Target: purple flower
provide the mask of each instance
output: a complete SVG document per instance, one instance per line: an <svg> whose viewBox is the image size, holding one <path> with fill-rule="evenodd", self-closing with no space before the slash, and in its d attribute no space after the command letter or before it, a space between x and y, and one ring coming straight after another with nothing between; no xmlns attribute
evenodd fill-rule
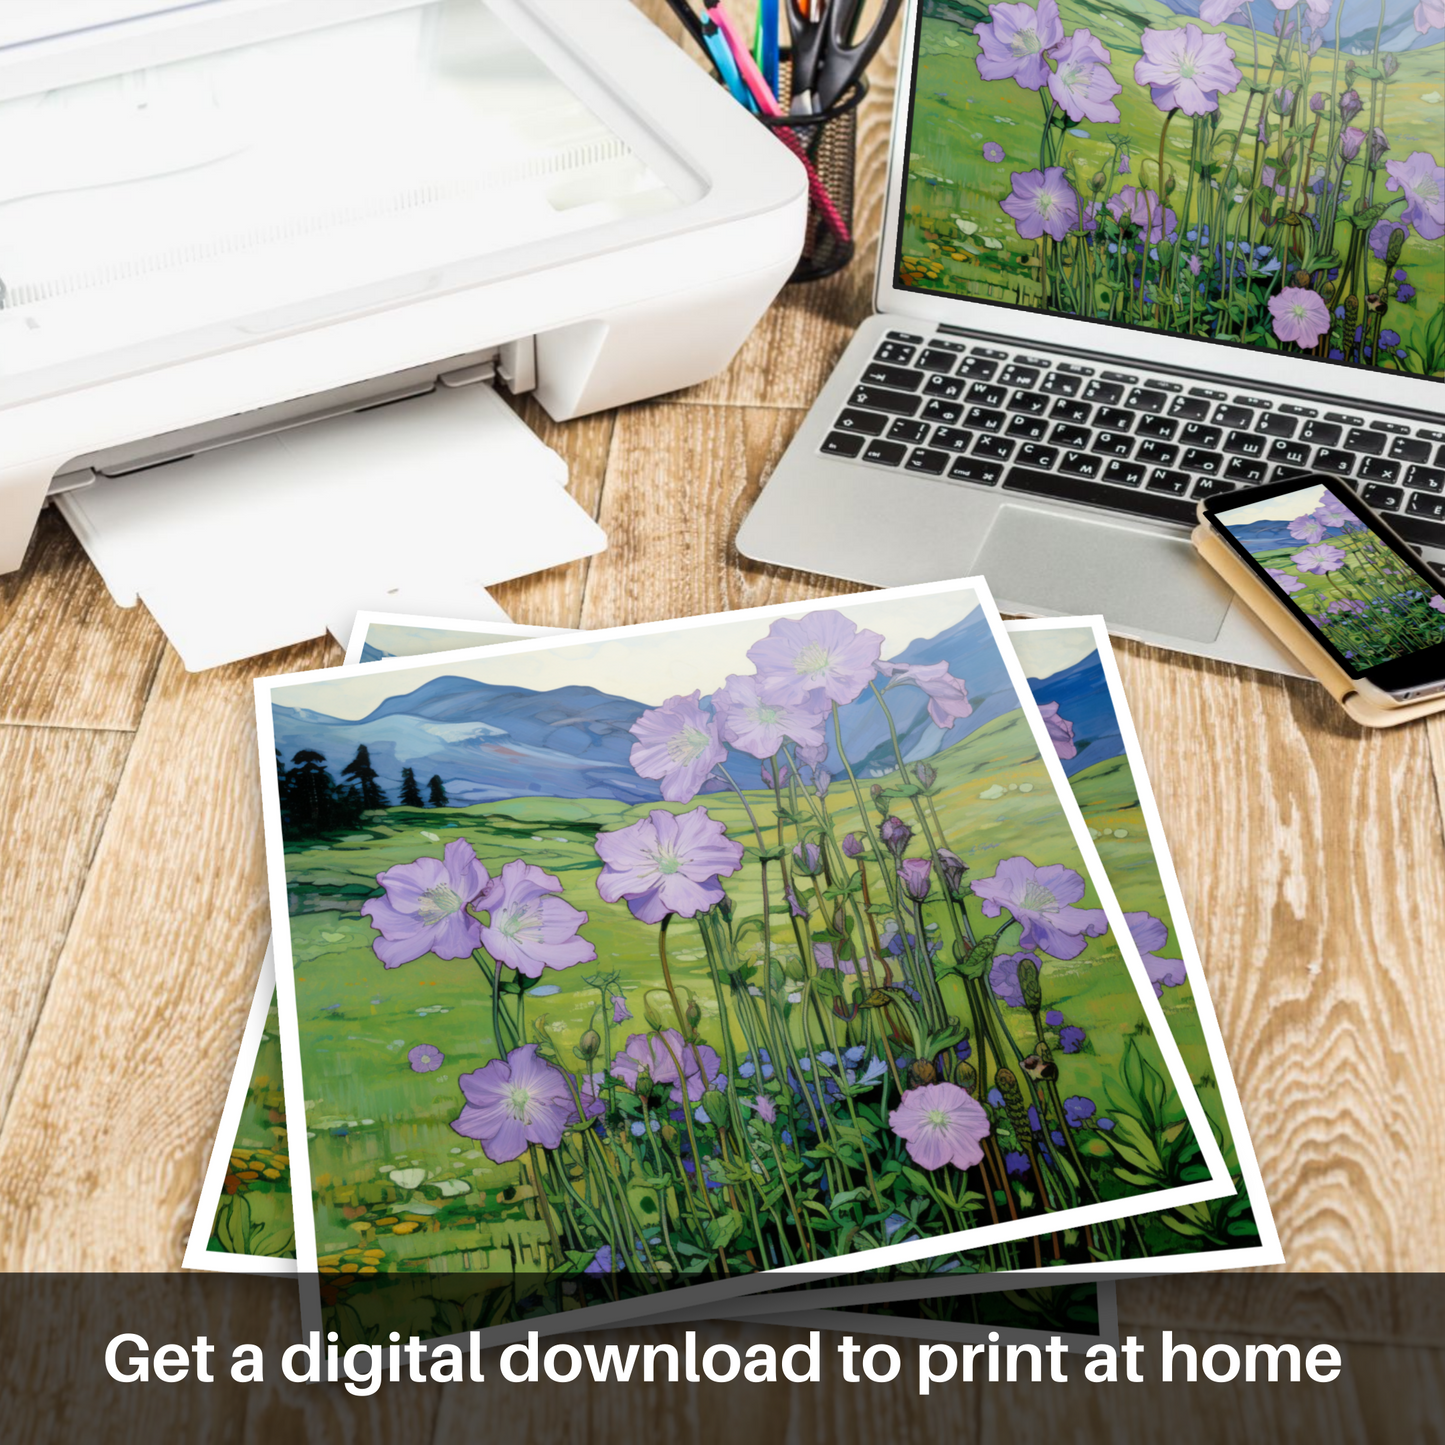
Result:
<svg viewBox="0 0 1445 1445"><path fill-rule="evenodd" d="M1048 1026L1057 1028L1062 1025L1064 1021L1064 1017L1060 1011L1055 1009L1049 1009L1044 1016L1045 1022Z"/></svg>
<svg viewBox="0 0 1445 1445"><path fill-rule="evenodd" d="M1336 497L1326 494L1311 515L1326 528L1343 527L1350 523L1359 523L1359 518Z"/></svg>
<svg viewBox="0 0 1445 1445"><path fill-rule="evenodd" d="M1445 28L1445 0L1419 0L1413 15L1413 24L1417 33L1424 34L1433 28Z"/></svg>
<svg viewBox="0 0 1445 1445"><path fill-rule="evenodd" d="M961 889L964 876L969 868L955 853L948 849L940 848L936 855L945 888L950 895L957 896Z"/></svg>
<svg viewBox="0 0 1445 1445"><path fill-rule="evenodd" d="M1322 297L1315 290L1299 287L1285 287L1267 302L1272 319L1272 331L1281 342L1293 343L1305 349L1313 349L1330 328L1329 311Z"/></svg>
<svg viewBox="0 0 1445 1445"><path fill-rule="evenodd" d="M815 769L813 777L813 786L818 797L823 798L827 796L832 782L832 774L822 769Z"/></svg>
<svg viewBox="0 0 1445 1445"><path fill-rule="evenodd" d="M717 1086L726 1079L718 1073L720 1062L718 1053L706 1044L688 1044L677 1029L667 1029L661 1034L640 1034L629 1036L624 1049L616 1054L609 1071L635 1093L641 1073L645 1072L654 1083L669 1088L669 1098L675 1105L682 1102L681 1081L685 1079L689 1101L699 1103L708 1088Z"/></svg>
<svg viewBox="0 0 1445 1445"><path fill-rule="evenodd" d="M1113 99L1123 88L1107 68L1111 57L1104 45L1086 29L1079 29L1051 51L1057 67L1046 83L1055 102L1076 122L1119 123L1120 113Z"/></svg>
<svg viewBox="0 0 1445 1445"><path fill-rule="evenodd" d="M1148 976L1157 995L1162 995L1163 986L1176 987L1185 981L1184 961L1157 957L1157 951L1168 941L1168 928L1162 921L1145 911L1124 914L1132 938L1140 954Z"/></svg>
<svg viewBox="0 0 1445 1445"><path fill-rule="evenodd" d="M793 846L792 853L795 870L807 877L816 876L822 869L822 855L817 845L805 842L801 842Z"/></svg>
<svg viewBox="0 0 1445 1445"><path fill-rule="evenodd" d="M1141 35L1143 54L1134 67L1135 81L1151 88L1151 98L1158 109L1167 112L1175 108L1192 117L1217 110L1219 93L1230 93L1240 84L1243 75L1234 63L1234 53L1224 35L1205 32L1192 23L1166 30L1146 28Z"/></svg>
<svg viewBox="0 0 1445 1445"><path fill-rule="evenodd" d="M1018 978L1018 968L1022 962L1031 963L1037 971L1041 971L1041 959L1033 952L1019 952L1013 954L996 956L990 970L990 984L995 994L1011 1007L1024 1007L1024 998Z"/></svg>
<svg viewBox="0 0 1445 1445"><path fill-rule="evenodd" d="M1274 105L1278 113L1282 115L1288 115L1293 107L1295 96L1295 92L1287 87L1282 86L1275 89L1273 96Z"/></svg>
<svg viewBox="0 0 1445 1445"><path fill-rule="evenodd" d="M1245 0L1202 0L1198 17L1208 25L1217 25L1225 23L1243 4Z"/></svg>
<svg viewBox="0 0 1445 1445"><path fill-rule="evenodd" d="M1345 559L1345 553L1340 549L1329 544L1320 544L1305 549L1293 555L1290 559L1300 571L1310 572L1316 575L1325 575L1339 569Z"/></svg>
<svg viewBox="0 0 1445 1445"><path fill-rule="evenodd" d="M519 1157L531 1143L550 1149L557 1148L568 1125L579 1121L576 1102L564 1073L538 1057L538 1044L526 1044L512 1050L505 1060L494 1059L480 1069L460 1076L457 1081L465 1102L460 1114L451 1126L459 1135L476 1140L492 1163L507 1163ZM601 1101L585 1101L589 1116L602 1111Z"/></svg>
<svg viewBox="0 0 1445 1445"><path fill-rule="evenodd" d="M386 895L382 898L367 900L359 909L381 936L373 941L373 951L387 968L393 968L432 952L439 960L469 957L481 939L481 923L466 911L490 878L468 841L458 837L446 845L441 861L427 856L393 867L376 876Z"/></svg>
<svg viewBox="0 0 1445 1445"><path fill-rule="evenodd" d="M1359 152L1366 138L1365 133L1361 128L1347 125L1340 135L1340 147L1342 158L1347 162L1355 159Z"/></svg>
<svg viewBox="0 0 1445 1445"><path fill-rule="evenodd" d="M624 996L621 992L613 993L611 998L612 1006L612 1023L620 1024L634 1017L628 1007Z"/></svg>
<svg viewBox="0 0 1445 1445"><path fill-rule="evenodd" d="M1191 255L1186 258L1186 263L1191 274L1196 277L1200 274L1201 268L1201 258L1197 255Z"/></svg>
<svg viewBox="0 0 1445 1445"><path fill-rule="evenodd" d="M1306 22L1310 30L1317 34L1325 30L1331 14L1332 6L1331 0L1306 0L1307 10Z"/></svg>
<svg viewBox="0 0 1445 1445"><path fill-rule="evenodd" d="M1019 1151L1007 1151L1004 1156L1004 1160L1007 1174L1016 1177L1024 1175L1029 1171L1030 1165L1027 1155Z"/></svg>
<svg viewBox="0 0 1445 1445"><path fill-rule="evenodd" d="M594 946L578 934L578 929L588 921L588 915L557 896L563 887L558 879L538 867L519 859L507 863L499 876L489 881L476 905L490 915L489 924L481 929L481 942L497 961L531 978L539 978L545 968L561 970L597 958Z"/></svg>
<svg viewBox="0 0 1445 1445"><path fill-rule="evenodd" d="M965 1171L978 1164L983 1157L982 1142L992 1131L986 1112L964 1089L951 1083L939 1082L905 1092L899 1107L889 1113L889 1124L894 1133L905 1141L908 1154L915 1163L926 1169L936 1169L948 1164Z"/></svg>
<svg viewBox="0 0 1445 1445"><path fill-rule="evenodd" d="M1011 173L1011 192L999 205L1014 221L1018 235L1023 239L1036 239L1045 234L1060 242L1079 221L1078 200L1061 167L1052 166L1045 169Z"/></svg>
<svg viewBox="0 0 1445 1445"><path fill-rule="evenodd" d="M662 780L661 795L668 802L683 803L693 800L714 767L728 755L720 740L717 720L699 707L699 690L689 696L675 695L658 708L645 710L629 730L638 740L630 751L630 765L641 777Z"/></svg>
<svg viewBox="0 0 1445 1445"><path fill-rule="evenodd" d="M843 853L850 858L858 858L864 851L864 845L855 833L848 833L844 838L841 845Z"/></svg>
<svg viewBox="0 0 1445 1445"><path fill-rule="evenodd" d="M880 836L883 843L893 854L896 860L900 860L913 835L912 830L898 817L890 815L883 823L880 829Z"/></svg>
<svg viewBox="0 0 1445 1445"><path fill-rule="evenodd" d="M1287 529L1292 537L1297 540L1312 543L1323 540L1327 526L1315 514L1311 513L1292 519L1288 524Z"/></svg>
<svg viewBox="0 0 1445 1445"><path fill-rule="evenodd" d="M1356 89L1350 88L1341 94L1339 102L1339 109L1341 116L1347 123L1360 113L1363 107L1363 103Z"/></svg>
<svg viewBox="0 0 1445 1445"><path fill-rule="evenodd" d="M724 738L741 750L759 759L772 757L786 741L815 745L824 743L821 728L827 710L784 701L768 695L763 677L731 675L712 698ZM780 777L780 787L787 780Z"/></svg>
<svg viewBox="0 0 1445 1445"><path fill-rule="evenodd" d="M968 699L965 683L949 674L947 663L925 664L909 664L894 662L879 662L878 672L891 680L887 686L915 685L928 697L927 711L931 721L941 729L950 729L955 721L969 716L973 709Z"/></svg>
<svg viewBox="0 0 1445 1445"><path fill-rule="evenodd" d="M1124 152L1120 156L1117 168L1117 173L1122 175L1131 173L1130 163L1128 153Z"/></svg>
<svg viewBox="0 0 1445 1445"><path fill-rule="evenodd" d="M984 159L992 164L996 164L1004 160L1005 156L1004 148L996 142L986 142L982 148L982 154Z"/></svg>
<svg viewBox="0 0 1445 1445"><path fill-rule="evenodd" d="M844 705L854 700L872 681L883 641L879 634L859 627L838 611L827 609L806 614L802 619L777 619L765 637L753 645L746 654L762 676L768 695L789 703L802 703L818 690L831 702Z"/></svg>
<svg viewBox="0 0 1445 1445"><path fill-rule="evenodd" d="M1177 219L1173 210L1166 207L1154 190L1129 186L1108 199L1107 208L1119 223L1128 221L1143 233L1147 231L1147 240L1152 243L1173 235L1177 228Z"/></svg>
<svg viewBox="0 0 1445 1445"><path fill-rule="evenodd" d="M1066 1054L1073 1054L1080 1051L1086 1039L1085 1029L1071 1025L1062 1027L1059 1034L1060 1046L1062 1052Z"/></svg>
<svg viewBox="0 0 1445 1445"><path fill-rule="evenodd" d="M1445 613L1445 598L1438 594L1432 596L1427 604L1428 607L1441 613Z"/></svg>
<svg viewBox="0 0 1445 1445"><path fill-rule="evenodd" d="M1372 167L1378 167L1386 152L1390 151L1390 146L1383 130L1379 127L1375 127L1368 134L1368 164Z"/></svg>
<svg viewBox="0 0 1445 1445"><path fill-rule="evenodd" d="M1316 92L1310 97L1309 106L1311 112L1318 114L1322 113L1327 103L1327 97L1324 92Z"/></svg>
<svg viewBox="0 0 1445 1445"><path fill-rule="evenodd" d="M1039 705L1039 710L1044 722L1049 738L1060 760L1068 760L1077 756L1077 748L1073 739L1074 731L1073 724L1059 716L1059 704L1055 702Z"/></svg>
<svg viewBox="0 0 1445 1445"><path fill-rule="evenodd" d="M1077 957L1085 947L1085 937L1098 937L1107 933L1107 920L1102 910L1072 907L1086 893L1083 877L1061 864L1038 866L1022 855L1001 861L993 878L972 880L971 889L984 901L982 912L987 917L997 917L1004 906L1022 926L1021 947L1026 950L1039 950L1063 961Z"/></svg>
<svg viewBox="0 0 1445 1445"><path fill-rule="evenodd" d="M615 1267L613 1251L610 1245L603 1244L597 1251L592 1260L581 1272L585 1275L601 1276L613 1274L616 1269L626 1269L626 1264L622 1261L617 1261Z"/></svg>
<svg viewBox="0 0 1445 1445"><path fill-rule="evenodd" d="M411 1069L418 1073L428 1073L438 1070L445 1060L444 1054L432 1045L419 1045L409 1050L407 1056Z"/></svg>
<svg viewBox="0 0 1445 1445"><path fill-rule="evenodd" d="M764 787L773 788L775 780L772 767L766 761L761 764L760 774ZM787 764L782 764L777 772L776 786L780 789L787 787L791 771Z"/></svg>
<svg viewBox="0 0 1445 1445"><path fill-rule="evenodd" d="M1399 216L1400 221L1415 228L1421 238L1428 241L1438 240L1445 235L1445 168L1426 151L1415 151L1402 161L1389 161L1384 164L1388 175L1385 188L1393 192L1403 188L1407 201L1406 209Z"/></svg>
<svg viewBox="0 0 1445 1445"><path fill-rule="evenodd" d="M852 958L840 958L831 944L825 943L813 943L813 954L816 967L820 969L835 969L843 975L853 975L857 973L857 960Z"/></svg>
<svg viewBox="0 0 1445 1445"><path fill-rule="evenodd" d="M1329 602L1326 612L1338 614L1342 613L1357 614L1364 614L1368 609L1364 602L1354 599L1339 599Z"/></svg>
<svg viewBox="0 0 1445 1445"><path fill-rule="evenodd" d="M1292 573L1272 568L1265 568L1266 573L1282 591L1288 594L1297 593L1305 589L1305 583Z"/></svg>
<svg viewBox="0 0 1445 1445"><path fill-rule="evenodd" d="M768 1124L776 1122L777 1112L776 1105L767 1095L757 1094L753 1101L753 1106L761 1119Z"/></svg>
<svg viewBox="0 0 1445 1445"><path fill-rule="evenodd" d="M646 818L617 831L600 833L594 846L605 865L597 881L598 892L609 903L625 898L633 915L645 923L656 923L671 912L688 919L712 907L725 897L718 879L736 872L744 853L741 845L727 838L725 825L712 819L702 806L679 816L658 808Z"/></svg>
<svg viewBox="0 0 1445 1445"><path fill-rule="evenodd" d="M930 891L932 862L927 859L914 858L904 860L898 870L900 882L907 896L917 902L923 902Z"/></svg>
<svg viewBox="0 0 1445 1445"><path fill-rule="evenodd" d="M975 26L974 33L980 44L975 66L984 80L1013 79L1023 88L1038 91L1047 83L1050 73L1044 54L1063 40L1063 29L1056 0L1040 0L1037 9L1025 3L1002 3L989 6L990 21Z"/></svg>

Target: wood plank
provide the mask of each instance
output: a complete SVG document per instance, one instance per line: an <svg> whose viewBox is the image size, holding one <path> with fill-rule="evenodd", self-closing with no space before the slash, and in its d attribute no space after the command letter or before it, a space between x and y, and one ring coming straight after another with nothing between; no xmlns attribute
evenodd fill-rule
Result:
<svg viewBox="0 0 1445 1445"><path fill-rule="evenodd" d="M22 569L0 577L0 722L128 731L135 729L163 647L160 631L144 607L118 608L64 520L53 508L43 511Z"/></svg>
<svg viewBox="0 0 1445 1445"><path fill-rule="evenodd" d="M1289 1264L1294 1270L1437 1270L1445 1266L1445 1177L1422 1164L1422 1149L1445 1098L1445 1079L1429 1064L1445 1026L1445 976L1427 964L1432 940L1445 936L1445 848L1439 810L1421 784L1431 777L1430 732L1415 725L1386 731L1357 728L1317 685L1120 643L1120 665Z"/></svg>
<svg viewBox="0 0 1445 1445"><path fill-rule="evenodd" d="M568 493L596 519L599 514L613 429L614 412L605 412L566 423L555 423L531 396L505 397L545 444L553 448L566 460L569 470ZM579 623L586 580L593 559L585 559L505 583L489 590L516 622L542 626L575 627Z"/></svg>
<svg viewBox="0 0 1445 1445"><path fill-rule="evenodd" d="M99 838L132 743L132 734L122 732L0 726L0 824L7 864L5 888L0 891L0 1120L7 1108L46 997Z"/></svg>
<svg viewBox="0 0 1445 1445"><path fill-rule="evenodd" d="M744 563L733 546L735 533L800 420L799 412L771 409L655 404L634 406L618 413L600 520L609 535L610 549L593 561L587 584L582 625L591 629L862 590L846 582Z"/></svg>
<svg viewBox="0 0 1445 1445"><path fill-rule="evenodd" d="M268 929L251 678L339 661L335 644L317 642L226 668L190 675L168 648L126 765L0 1135L0 1200L10 1223L0 1249L0 1268L146 1270L178 1267Z"/></svg>

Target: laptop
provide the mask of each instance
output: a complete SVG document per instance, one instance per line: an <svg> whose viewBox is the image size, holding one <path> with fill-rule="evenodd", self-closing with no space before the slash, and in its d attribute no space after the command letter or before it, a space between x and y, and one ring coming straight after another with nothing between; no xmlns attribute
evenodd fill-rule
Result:
<svg viewBox="0 0 1445 1445"><path fill-rule="evenodd" d="M1188 539L1199 499L1302 468L1345 478L1435 566L1445 563L1445 109L1445 30L1416 28L1414 0L1387 0L1366 17L1353 0L1284 12L1261 0L1208 24L1192 0L1059 10L1053 0L975 6L962 0L915 0L906 16L873 315L859 328L738 534L739 551L755 560L881 586L985 574L1003 610L1032 616L1101 613L1114 633L1185 652L1300 675L1302 670L1195 555Z"/></svg>

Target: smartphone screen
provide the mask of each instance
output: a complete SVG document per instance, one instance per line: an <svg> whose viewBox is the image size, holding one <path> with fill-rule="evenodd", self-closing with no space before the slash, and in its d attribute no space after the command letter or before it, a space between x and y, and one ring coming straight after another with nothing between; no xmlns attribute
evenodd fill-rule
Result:
<svg viewBox="0 0 1445 1445"><path fill-rule="evenodd" d="M1445 601L1439 582L1348 488L1314 477L1296 484L1274 485L1212 500L1207 510L1214 525L1299 619L1303 620L1353 678L1367 677L1393 693L1445 677Z"/></svg>

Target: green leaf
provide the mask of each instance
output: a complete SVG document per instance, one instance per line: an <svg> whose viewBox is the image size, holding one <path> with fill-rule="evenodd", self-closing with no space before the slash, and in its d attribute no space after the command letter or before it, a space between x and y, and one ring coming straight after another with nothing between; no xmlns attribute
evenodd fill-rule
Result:
<svg viewBox="0 0 1445 1445"><path fill-rule="evenodd" d="M730 1208L707 1222L706 1231L709 1241L715 1249L721 1249L740 1233L744 1225L743 1215L737 1210Z"/></svg>
<svg viewBox="0 0 1445 1445"><path fill-rule="evenodd" d="M752 861L767 862L775 861L783 857L785 851L782 847L768 848L762 848L744 845L744 856Z"/></svg>
<svg viewBox="0 0 1445 1445"><path fill-rule="evenodd" d="M997 950L999 936L991 935L975 943L955 965L964 978L973 979L981 978L986 971Z"/></svg>

